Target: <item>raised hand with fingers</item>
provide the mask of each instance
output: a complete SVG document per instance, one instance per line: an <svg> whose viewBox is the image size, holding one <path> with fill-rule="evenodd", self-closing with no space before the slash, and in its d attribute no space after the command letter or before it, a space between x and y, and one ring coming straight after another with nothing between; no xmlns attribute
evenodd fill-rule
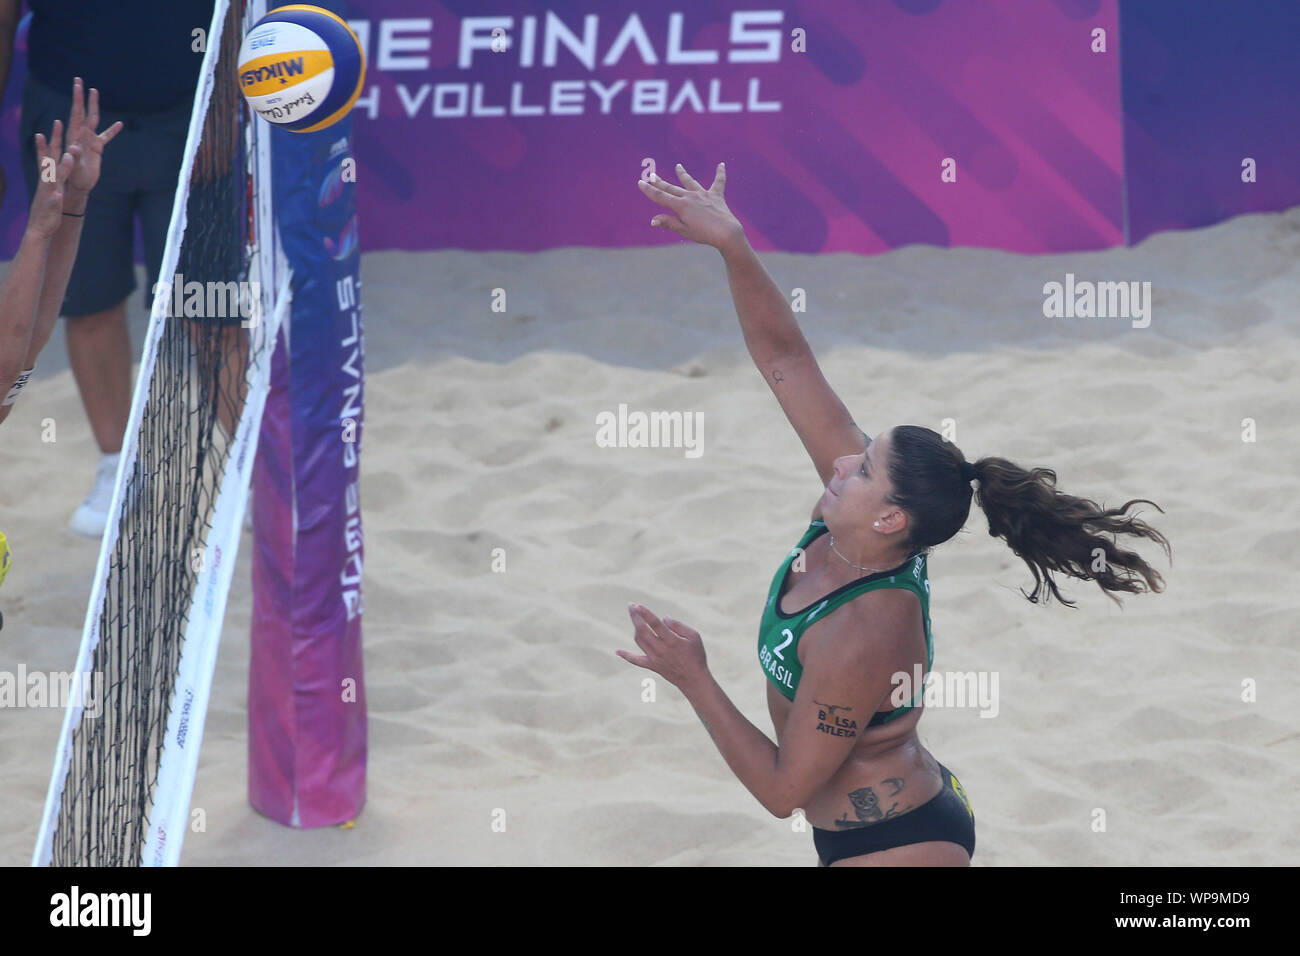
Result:
<svg viewBox="0 0 1300 956"><path fill-rule="evenodd" d="M35 136L38 169L37 184L27 228L33 235L47 239L53 236L61 226L66 190L81 148L73 143L66 151L62 151L62 122L56 119L49 142L41 132Z"/></svg>
<svg viewBox="0 0 1300 956"><path fill-rule="evenodd" d="M681 164L677 164L676 173L682 185L674 185L653 174L647 179L637 180L643 194L676 215L658 214L652 218L651 225L660 228L667 228L688 239L723 250L727 245L743 240L744 232L743 227L727 206L724 199L726 179L725 163L718 163L712 186L706 189L689 174Z"/></svg>
<svg viewBox="0 0 1300 956"><path fill-rule="evenodd" d="M103 148L124 128L121 121L116 122L101 133L95 131L99 123L99 107L98 90L93 88L89 92L89 100L87 105L83 81L78 76L74 81L71 111L67 135L69 146L76 145L80 151L69 184L69 199L83 199L99 180Z"/></svg>
<svg viewBox="0 0 1300 956"><path fill-rule="evenodd" d="M639 657L621 649L615 653L628 662L659 674L688 695L710 677L705 650L699 633L681 622L669 618L661 619L642 605L629 604L629 614L634 625L634 641L645 653Z"/></svg>

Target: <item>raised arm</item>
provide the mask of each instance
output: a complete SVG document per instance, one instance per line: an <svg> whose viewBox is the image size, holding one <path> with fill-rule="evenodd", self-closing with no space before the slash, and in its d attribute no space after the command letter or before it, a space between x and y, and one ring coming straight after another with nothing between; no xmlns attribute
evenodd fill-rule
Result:
<svg viewBox="0 0 1300 956"><path fill-rule="evenodd" d="M677 173L682 185L672 185L657 177L639 181L644 194L677 215L655 215L651 225L669 229L697 242L714 246L723 256L733 299L747 349L811 457L823 486L830 480L836 457L860 454L868 442L844 404L826 380L782 291L771 278L746 239L743 228L723 200L726 180L725 166L720 163L712 186L706 190L678 164Z"/></svg>
<svg viewBox="0 0 1300 956"><path fill-rule="evenodd" d="M25 361L35 320L36 308L43 280L46 255L52 235L29 222L14 259L0 287L0 402L4 402L19 376L26 368ZM0 403L0 421L7 417L11 405Z"/></svg>
<svg viewBox="0 0 1300 956"><path fill-rule="evenodd" d="M44 136L38 133L36 137L39 177L29 219L16 257L0 289L0 402L6 402L10 391L22 372L29 368L26 362L37 316L37 307L45 277L47 256L52 239L61 225L65 186L74 166L74 154L65 151L59 159L59 148L46 143ZM0 404L0 423L8 416L12 404Z"/></svg>
<svg viewBox="0 0 1300 956"><path fill-rule="evenodd" d="M749 353L808 452L823 485L830 480L835 458L862 453L868 438L856 424L846 406L827 381L784 296L742 234L735 245L721 249L733 299Z"/></svg>

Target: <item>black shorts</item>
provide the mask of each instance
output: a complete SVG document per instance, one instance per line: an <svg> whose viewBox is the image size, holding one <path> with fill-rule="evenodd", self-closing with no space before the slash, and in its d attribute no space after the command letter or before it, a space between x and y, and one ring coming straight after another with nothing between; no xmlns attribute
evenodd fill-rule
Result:
<svg viewBox="0 0 1300 956"><path fill-rule="evenodd" d="M148 283L156 282L164 251L193 103L186 101L177 107L157 113L121 113L101 109L100 131L121 119L125 127L104 151L100 180L89 197L80 245L61 313L71 318L106 310L125 300L137 287L134 270L134 220L139 219L143 235ZM28 75L24 86L20 126L20 144L29 200L34 196L38 174L33 135L41 131L48 139L55 119L62 120L66 129L71 106L71 91L54 91ZM151 288L146 290L146 309L152 300Z"/></svg>
<svg viewBox="0 0 1300 956"><path fill-rule="evenodd" d="M975 819L961 783L944 767L940 764L943 786L939 793L920 807L901 815L863 827L840 830L826 830L814 827L814 843L823 865L828 866L839 860L905 845L934 841L944 841L961 844L972 857L975 849Z"/></svg>

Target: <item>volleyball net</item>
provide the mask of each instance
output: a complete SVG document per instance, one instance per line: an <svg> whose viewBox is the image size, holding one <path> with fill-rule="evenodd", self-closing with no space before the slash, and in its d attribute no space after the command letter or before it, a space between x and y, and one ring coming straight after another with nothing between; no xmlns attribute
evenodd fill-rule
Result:
<svg viewBox="0 0 1300 956"><path fill-rule="evenodd" d="M79 702L85 695L74 692L65 715L33 861L33 865L115 866L176 864L180 856L225 607L236 557L277 334L289 301L289 274L271 225L269 133L261 122L252 122L236 84L236 58L245 29L264 11L264 0L218 0L210 26L162 266L156 284L106 532L102 540L75 673L102 680L102 706L93 718Z"/></svg>

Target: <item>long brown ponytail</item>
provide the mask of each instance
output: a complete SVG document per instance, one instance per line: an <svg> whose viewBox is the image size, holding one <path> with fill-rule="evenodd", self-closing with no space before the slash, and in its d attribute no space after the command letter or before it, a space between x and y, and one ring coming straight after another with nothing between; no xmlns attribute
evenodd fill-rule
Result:
<svg viewBox="0 0 1300 956"><path fill-rule="evenodd" d="M1029 568L1036 586L1024 596L1033 603L1047 603L1052 598L1067 606L1076 606L1061 595L1054 574L1093 581L1114 599L1115 593L1161 592L1164 586L1162 575L1137 553L1118 546L1117 535L1130 535L1158 543L1170 558L1172 549L1164 535L1128 511L1135 505L1148 504L1164 513L1153 501L1135 498L1116 508L1104 508L1092 500L1066 494L1056 489L1056 472L1046 468L1025 469L1005 458L985 457L972 464L978 488L973 495L988 519L990 535L1003 538ZM932 430L910 425L893 429L893 454L888 473L895 490L892 501L907 511L912 529L909 544L917 550L951 539L966 521L971 500L971 485L962 477L963 453Z"/></svg>

